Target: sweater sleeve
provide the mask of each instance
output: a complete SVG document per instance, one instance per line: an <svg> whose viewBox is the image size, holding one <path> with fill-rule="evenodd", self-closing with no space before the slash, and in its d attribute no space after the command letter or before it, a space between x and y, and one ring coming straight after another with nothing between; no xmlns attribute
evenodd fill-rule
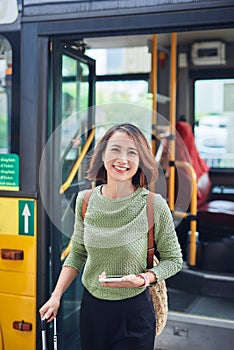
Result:
<svg viewBox="0 0 234 350"><path fill-rule="evenodd" d="M154 272L157 278L158 283L159 282L170 277L174 275L182 269L182 264L183 262L181 248L178 241L177 235L175 231L173 220L170 210L166 202L159 194L155 196L154 204L155 236L155 243L158 251L160 255L160 261L157 266L156 266L149 270Z"/></svg>
<svg viewBox="0 0 234 350"><path fill-rule="evenodd" d="M87 255L86 249L85 249L83 237L84 233L84 224L83 222L81 213L82 209L82 203L84 199L84 192L79 192L79 193L77 197L75 211L75 218L73 234L71 238L71 249L63 265L64 266L69 266L74 268L79 272L82 268L86 261Z"/></svg>

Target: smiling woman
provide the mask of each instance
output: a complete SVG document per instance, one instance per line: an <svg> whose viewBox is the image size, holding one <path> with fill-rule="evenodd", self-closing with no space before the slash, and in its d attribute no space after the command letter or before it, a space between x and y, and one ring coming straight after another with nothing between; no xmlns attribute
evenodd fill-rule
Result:
<svg viewBox="0 0 234 350"><path fill-rule="evenodd" d="M104 184L95 188L90 196L84 217L82 217L82 203L87 200L85 196L86 191L80 192L77 198L74 231L71 250L64 263L59 279L50 299L40 310L41 317L50 321L56 316L62 295L84 265L82 281L85 288L82 300L80 318L81 340L81 346L83 350L97 349L108 350L153 350L155 335L156 320L152 300L147 287L177 273L182 268L182 256L170 211L164 199L158 194L152 194L153 200L151 207L154 218L155 240L161 259L158 265L151 268L147 268L148 220L146 206L149 190L145 188L157 179L157 166L151 149L143 133L133 124L126 123L114 126L106 132L96 147L88 173L89 179L102 180ZM121 279L110 282L102 281L109 275L122 275Z"/></svg>

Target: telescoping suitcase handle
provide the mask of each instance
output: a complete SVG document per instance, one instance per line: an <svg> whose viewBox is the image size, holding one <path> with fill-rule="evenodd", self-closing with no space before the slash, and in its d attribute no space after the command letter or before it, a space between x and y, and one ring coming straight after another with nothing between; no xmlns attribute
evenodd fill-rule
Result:
<svg viewBox="0 0 234 350"><path fill-rule="evenodd" d="M43 319L41 321L42 342L42 350L48 350L47 345L47 339L46 335L47 325L47 320ZM54 347L53 348L54 350L58 350L58 340L57 327L57 323L56 316L53 321L53 343Z"/></svg>

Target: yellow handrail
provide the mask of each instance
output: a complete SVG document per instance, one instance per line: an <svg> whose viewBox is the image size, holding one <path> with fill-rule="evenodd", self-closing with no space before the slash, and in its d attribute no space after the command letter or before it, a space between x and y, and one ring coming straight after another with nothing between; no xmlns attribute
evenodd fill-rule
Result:
<svg viewBox="0 0 234 350"><path fill-rule="evenodd" d="M187 169L190 173L192 181L192 190L190 208L190 213L193 217L194 218L190 222L190 231L191 233L189 238L190 240L190 246L189 262L190 266L195 266L196 264L196 238L197 222L195 218L196 217L197 213L197 178L196 173L194 169L190 163L183 161L176 161L175 163L176 167L182 167ZM173 212L174 216L177 212Z"/></svg>
<svg viewBox="0 0 234 350"><path fill-rule="evenodd" d="M71 249L71 240L70 240L67 246L61 254L60 256L60 260L63 261L68 255Z"/></svg>
<svg viewBox="0 0 234 350"><path fill-rule="evenodd" d="M169 172L169 182L168 203L171 210L175 216L184 217L188 217L188 214L180 212L174 210L175 200L175 166L180 167L184 167L190 172L192 180L192 193L190 207L190 213L193 217L190 223L190 247L189 264L194 267L196 263L196 235L197 223L196 219L197 211L197 179L196 174L191 164L187 162L179 161L175 161L175 135L176 113L176 86L177 78L176 80L177 60L177 33L171 33L171 47L170 76L170 130L171 138L169 144L170 157L169 159L170 163Z"/></svg>
<svg viewBox="0 0 234 350"><path fill-rule="evenodd" d="M60 186L60 190L59 193L62 194L68 189L72 182L78 170L80 165L84 158L94 138L95 133L95 129L94 126L93 126L89 136L84 146L81 151L81 152L74 165L72 169L65 182Z"/></svg>
<svg viewBox="0 0 234 350"><path fill-rule="evenodd" d="M171 33L171 50L170 73L170 118L171 134L172 138L171 138L169 143L170 155L169 180L169 185L168 202L169 206L172 211L174 210L174 199L175 195L174 191L175 175L175 169L174 165L175 157L175 133L176 111L176 81L177 59L177 33Z"/></svg>

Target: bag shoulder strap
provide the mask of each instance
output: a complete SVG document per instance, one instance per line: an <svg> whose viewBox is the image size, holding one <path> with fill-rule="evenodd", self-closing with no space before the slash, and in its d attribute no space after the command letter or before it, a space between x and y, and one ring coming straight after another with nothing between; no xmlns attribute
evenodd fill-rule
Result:
<svg viewBox="0 0 234 350"><path fill-rule="evenodd" d="M85 215L87 208L89 200L90 197L93 191L93 189L89 189L91 190L86 191L84 195L84 198L82 202L82 220L84 220Z"/></svg>
<svg viewBox="0 0 234 350"><path fill-rule="evenodd" d="M147 200L147 209L148 229L148 240L147 261L147 268L151 268L153 267L154 249L154 217L153 204L153 200L154 194L151 192L149 192ZM85 215L87 208L90 196L91 196L93 189L91 189L87 191L86 190L82 204L82 220L84 220Z"/></svg>
<svg viewBox="0 0 234 350"><path fill-rule="evenodd" d="M148 228L148 242L147 261L147 268L151 268L153 267L154 251L154 219L153 202L154 194L151 192L149 192L147 200L147 208Z"/></svg>

